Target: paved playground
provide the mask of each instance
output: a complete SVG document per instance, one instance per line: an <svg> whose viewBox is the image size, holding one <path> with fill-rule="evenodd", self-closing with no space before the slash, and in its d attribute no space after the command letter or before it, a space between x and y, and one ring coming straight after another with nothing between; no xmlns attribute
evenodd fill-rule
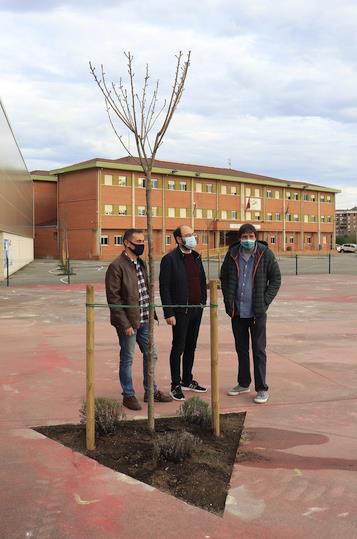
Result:
<svg viewBox="0 0 357 539"><path fill-rule="evenodd" d="M1 367L0 448L1 497L0 504L0 536L9 539L31 538L40 539L157 539L224 539L228 538L315 539L356 538L357 531L357 275L325 275L285 276L280 294L269 310L268 375L271 398L265 406L252 403L253 392L236 397L227 397L226 390L236 383L236 358L230 324L219 301L220 398L222 412L247 410L246 426L248 439L242 443L233 474L225 512L222 518L199 509L105 467L32 431L31 426L78 422L78 411L85 393L85 284L14 285L0 288ZM96 309L96 395L118 397L120 393L117 377L117 338L108 321L108 311L105 307ZM169 389L169 370L170 328L165 325L160 311L160 325L155 329L159 359L156 376L160 389ZM210 386L209 335L209 317L206 309L201 331L194 373L200 383ZM139 354L134 367L135 387L142 402L141 364ZM174 415L180 403L156 404L157 415ZM103 283L95 284L97 303L105 302ZM202 397L210 400L210 391ZM141 417L147 410L144 404Z"/></svg>

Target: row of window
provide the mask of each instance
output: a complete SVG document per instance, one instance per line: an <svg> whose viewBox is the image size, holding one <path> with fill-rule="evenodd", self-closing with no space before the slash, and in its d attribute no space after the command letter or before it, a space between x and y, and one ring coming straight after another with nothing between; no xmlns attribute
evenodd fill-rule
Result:
<svg viewBox="0 0 357 539"><path fill-rule="evenodd" d="M114 238L114 245L118 246L123 245L123 236L121 235L115 235ZM109 236L107 235L101 235L100 241L102 246L103 245L109 245ZM207 245L208 241L208 233L206 232L202 232L201 237L201 243ZM173 241L173 236L169 234L165 235L165 244L170 246Z"/></svg>
<svg viewBox="0 0 357 539"><path fill-rule="evenodd" d="M104 204L104 211L105 215L117 215L124 216L128 215L128 205L120 205ZM186 218L191 216L191 210L186 208L167 208L167 217L172 218L178 217L181 218ZM194 213L194 217L197 219L213 219L214 213L213 209L205 209L195 208ZM236 210L221 210L219 213L220 217L219 218L223 220L236 220L240 218L240 213ZM266 213L266 221L282 221L282 215L279 211L275 213ZM245 218L247 220L255 220L260 221L262 217L261 212L251 212L247 211ZM285 216L286 221L300 221L300 217L299 214L294 214L286 213ZM314 215L308 215L304 214L304 223L313 223L317 222L317 217ZM146 206L136 206L136 216L146 216ZM332 223L332 216L327 216L321 215L320 220L321 223ZM152 209L152 216L157 217L161 215L161 208L153 206Z"/></svg>
<svg viewBox="0 0 357 539"><path fill-rule="evenodd" d="M123 187L130 185L127 176L114 176L105 174L104 177L104 185L115 185ZM189 182L182 180L167 180L167 190L189 191ZM233 184L220 184L220 194L240 195L239 186ZM216 185L211 183L195 183L195 192L216 193ZM246 187L245 194L248 197L252 196L257 197L261 197L263 189ZM281 199L281 191L277 190L266 189L265 194L266 198ZM286 199L291 200L300 200L302 194L297 192L286 191ZM315 202L317 197L316 193L310 193L304 192L301 200ZM153 189L161 188L161 180L152 177L151 184ZM320 202L325 202L332 203L332 197L328 194L320 194ZM142 188L146 188L146 178L137 178L136 183L137 187Z"/></svg>

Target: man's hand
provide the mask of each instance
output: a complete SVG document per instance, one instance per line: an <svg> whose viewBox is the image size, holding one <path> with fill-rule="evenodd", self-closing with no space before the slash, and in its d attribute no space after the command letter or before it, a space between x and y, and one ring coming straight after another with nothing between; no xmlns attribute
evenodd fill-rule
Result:
<svg viewBox="0 0 357 539"><path fill-rule="evenodd" d="M134 335L135 332L133 328L131 327L128 328L124 330L124 334L127 336L131 336Z"/></svg>
<svg viewBox="0 0 357 539"><path fill-rule="evenodd" d="M173 317L166 318L166 322L168 325L175 326L176 324L176 320L175 316L171 316Z"/></svg>

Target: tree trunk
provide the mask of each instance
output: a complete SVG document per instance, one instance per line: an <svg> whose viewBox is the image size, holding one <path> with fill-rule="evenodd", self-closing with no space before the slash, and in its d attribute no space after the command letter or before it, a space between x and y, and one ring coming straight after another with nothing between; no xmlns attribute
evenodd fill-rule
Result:
<svg viewBox="0 0 357 539"><path fill-rule="evenodd" d="M151 170L146 170L146 194L147 216L148 252L149 258L148 268L149 278L149 301L150 305L149 312L149 332L148 367L148 428L151 432L155 430L154 403L154 375L155 367L153 359L154 337L154 316L155 312L154 308L155 298L155 294L154 285L155 281L154 268L154 256L153 235L152 218L151 189Z"/></svg>

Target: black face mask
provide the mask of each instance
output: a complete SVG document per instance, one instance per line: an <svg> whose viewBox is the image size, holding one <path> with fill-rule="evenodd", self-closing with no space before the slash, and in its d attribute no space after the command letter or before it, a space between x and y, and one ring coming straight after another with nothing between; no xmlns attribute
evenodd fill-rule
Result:
<svg viewBox="0 0 357 539"><path fill-rule="evenodd" d="M137 256L141 256L143 254L144 250L144 244L136 244L132 242L130 243L135 247L129 246L129 247L132 252Z"/></svg>

